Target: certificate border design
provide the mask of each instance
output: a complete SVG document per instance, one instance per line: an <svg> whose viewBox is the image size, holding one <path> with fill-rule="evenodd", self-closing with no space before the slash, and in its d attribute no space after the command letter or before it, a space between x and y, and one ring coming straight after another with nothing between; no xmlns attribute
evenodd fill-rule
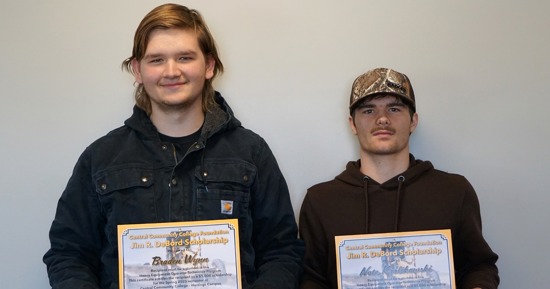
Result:
<svg viewBox="0 0 550 289"><path fill-rule="evenodd" d="M444 229L442 230L435 230L417 231L371 234L347 235L339 236L335 236L336 255L338 286L339 289L348 288L343 285L342 274L342 262L341 249L345 246L347 241L352 241L363 240L370 244L378 241L391 239L398 242L405 242L409 239L423 237L441 238L442 244L438 246L447 250L447 256L445 266L448 270L450 285L449 283L451 289L456 289L454 272L454 268L451 233L450 229ZM367 288L379 288L375 286Z"/></svg>
<svg viewBox="0 0 550 289"><path fill-rule="evenodd" d="M234 248L232 248L235 253L234 259L236 271L235 274L238 289L242 288L240 261L240 249L239 240L238 219L224 219L220 220L208 220L198 221L178 222L156 223L130 224L117 225L117 230L119 262L119 289L125 289L125 248L126 242L131 242L131 240L125 240L125 238L132 230L141 231L139 230L148 231L158 229L169 229L180 230L188 228L193 228L200 227L203 229L216 226L218 227L226 225L234 242L233 243ZM145 233L137 233L141 235Z"/></svg>

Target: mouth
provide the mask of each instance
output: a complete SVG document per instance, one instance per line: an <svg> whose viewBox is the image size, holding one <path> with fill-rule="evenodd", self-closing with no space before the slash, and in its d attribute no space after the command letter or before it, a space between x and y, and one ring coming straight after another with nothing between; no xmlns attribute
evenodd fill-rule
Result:
<svg viewBox="0 0 550 289"><path fill-rule="evenodd" d="M168 80L164 82L161 82L159 83L161 87L163 87L171 89L180 87L186 84L188 82L180 79L181 80L172 79L174 80Z"/></svg>
<svg viewBox="0 0 550 289"><path fill-rule="evenodd" d="M186 83L180 82L176 82L178 83L169 83L161 84L162 87L171 88L176 88L184 85Z"/></svg>
<svg viewBox="0 0 550 289"><path fill-rule="evenodd" d="M389 136L394 134L395 132L394 130L390 129L377 129L372 132L372 135L377 136Z"/></svg>

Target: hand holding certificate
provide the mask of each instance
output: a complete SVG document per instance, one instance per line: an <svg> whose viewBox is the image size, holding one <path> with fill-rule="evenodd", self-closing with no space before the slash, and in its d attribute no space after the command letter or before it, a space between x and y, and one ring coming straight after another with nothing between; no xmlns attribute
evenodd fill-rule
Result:
<svg viewBox="0 0 550 289"><path fill-rule="evenodd" d="M335 236L337 257L338 288L355 289L408 288L455 289L452 249L450 230L435 230L431 231L401 232L397 233Z"/></svg>
<svg viewBox="0 0 550 289"><path fill-rule="evenodd" d="M166 223L123 225L118 225L119 259L119 284L120 289L169 288L241 288L238 228L238 223L235 218L225 220Z"/></svg>

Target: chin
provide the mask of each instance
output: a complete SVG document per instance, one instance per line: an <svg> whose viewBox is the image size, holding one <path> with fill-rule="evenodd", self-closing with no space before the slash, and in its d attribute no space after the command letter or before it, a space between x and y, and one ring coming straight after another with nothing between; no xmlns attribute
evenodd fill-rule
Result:
<svg viewBox="0 0 550 289"><path fill-rule="evenodd" d="M380 147L376 148L366 149L366 152L373 155L392 155L400 153L402 150L395 147Z"/></svg>

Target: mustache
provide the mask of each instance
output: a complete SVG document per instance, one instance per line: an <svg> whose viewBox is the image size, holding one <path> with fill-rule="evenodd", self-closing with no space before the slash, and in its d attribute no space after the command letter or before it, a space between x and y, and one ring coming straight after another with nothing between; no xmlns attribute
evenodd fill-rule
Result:
<svg viewBox="0 0 550 289"><path fill-rule="evenodd" d="M391 133L395 133L397 131L391 127L376 127L371 130L371 134L378 133L376 132L382 131L386 131Z"/></svg>

